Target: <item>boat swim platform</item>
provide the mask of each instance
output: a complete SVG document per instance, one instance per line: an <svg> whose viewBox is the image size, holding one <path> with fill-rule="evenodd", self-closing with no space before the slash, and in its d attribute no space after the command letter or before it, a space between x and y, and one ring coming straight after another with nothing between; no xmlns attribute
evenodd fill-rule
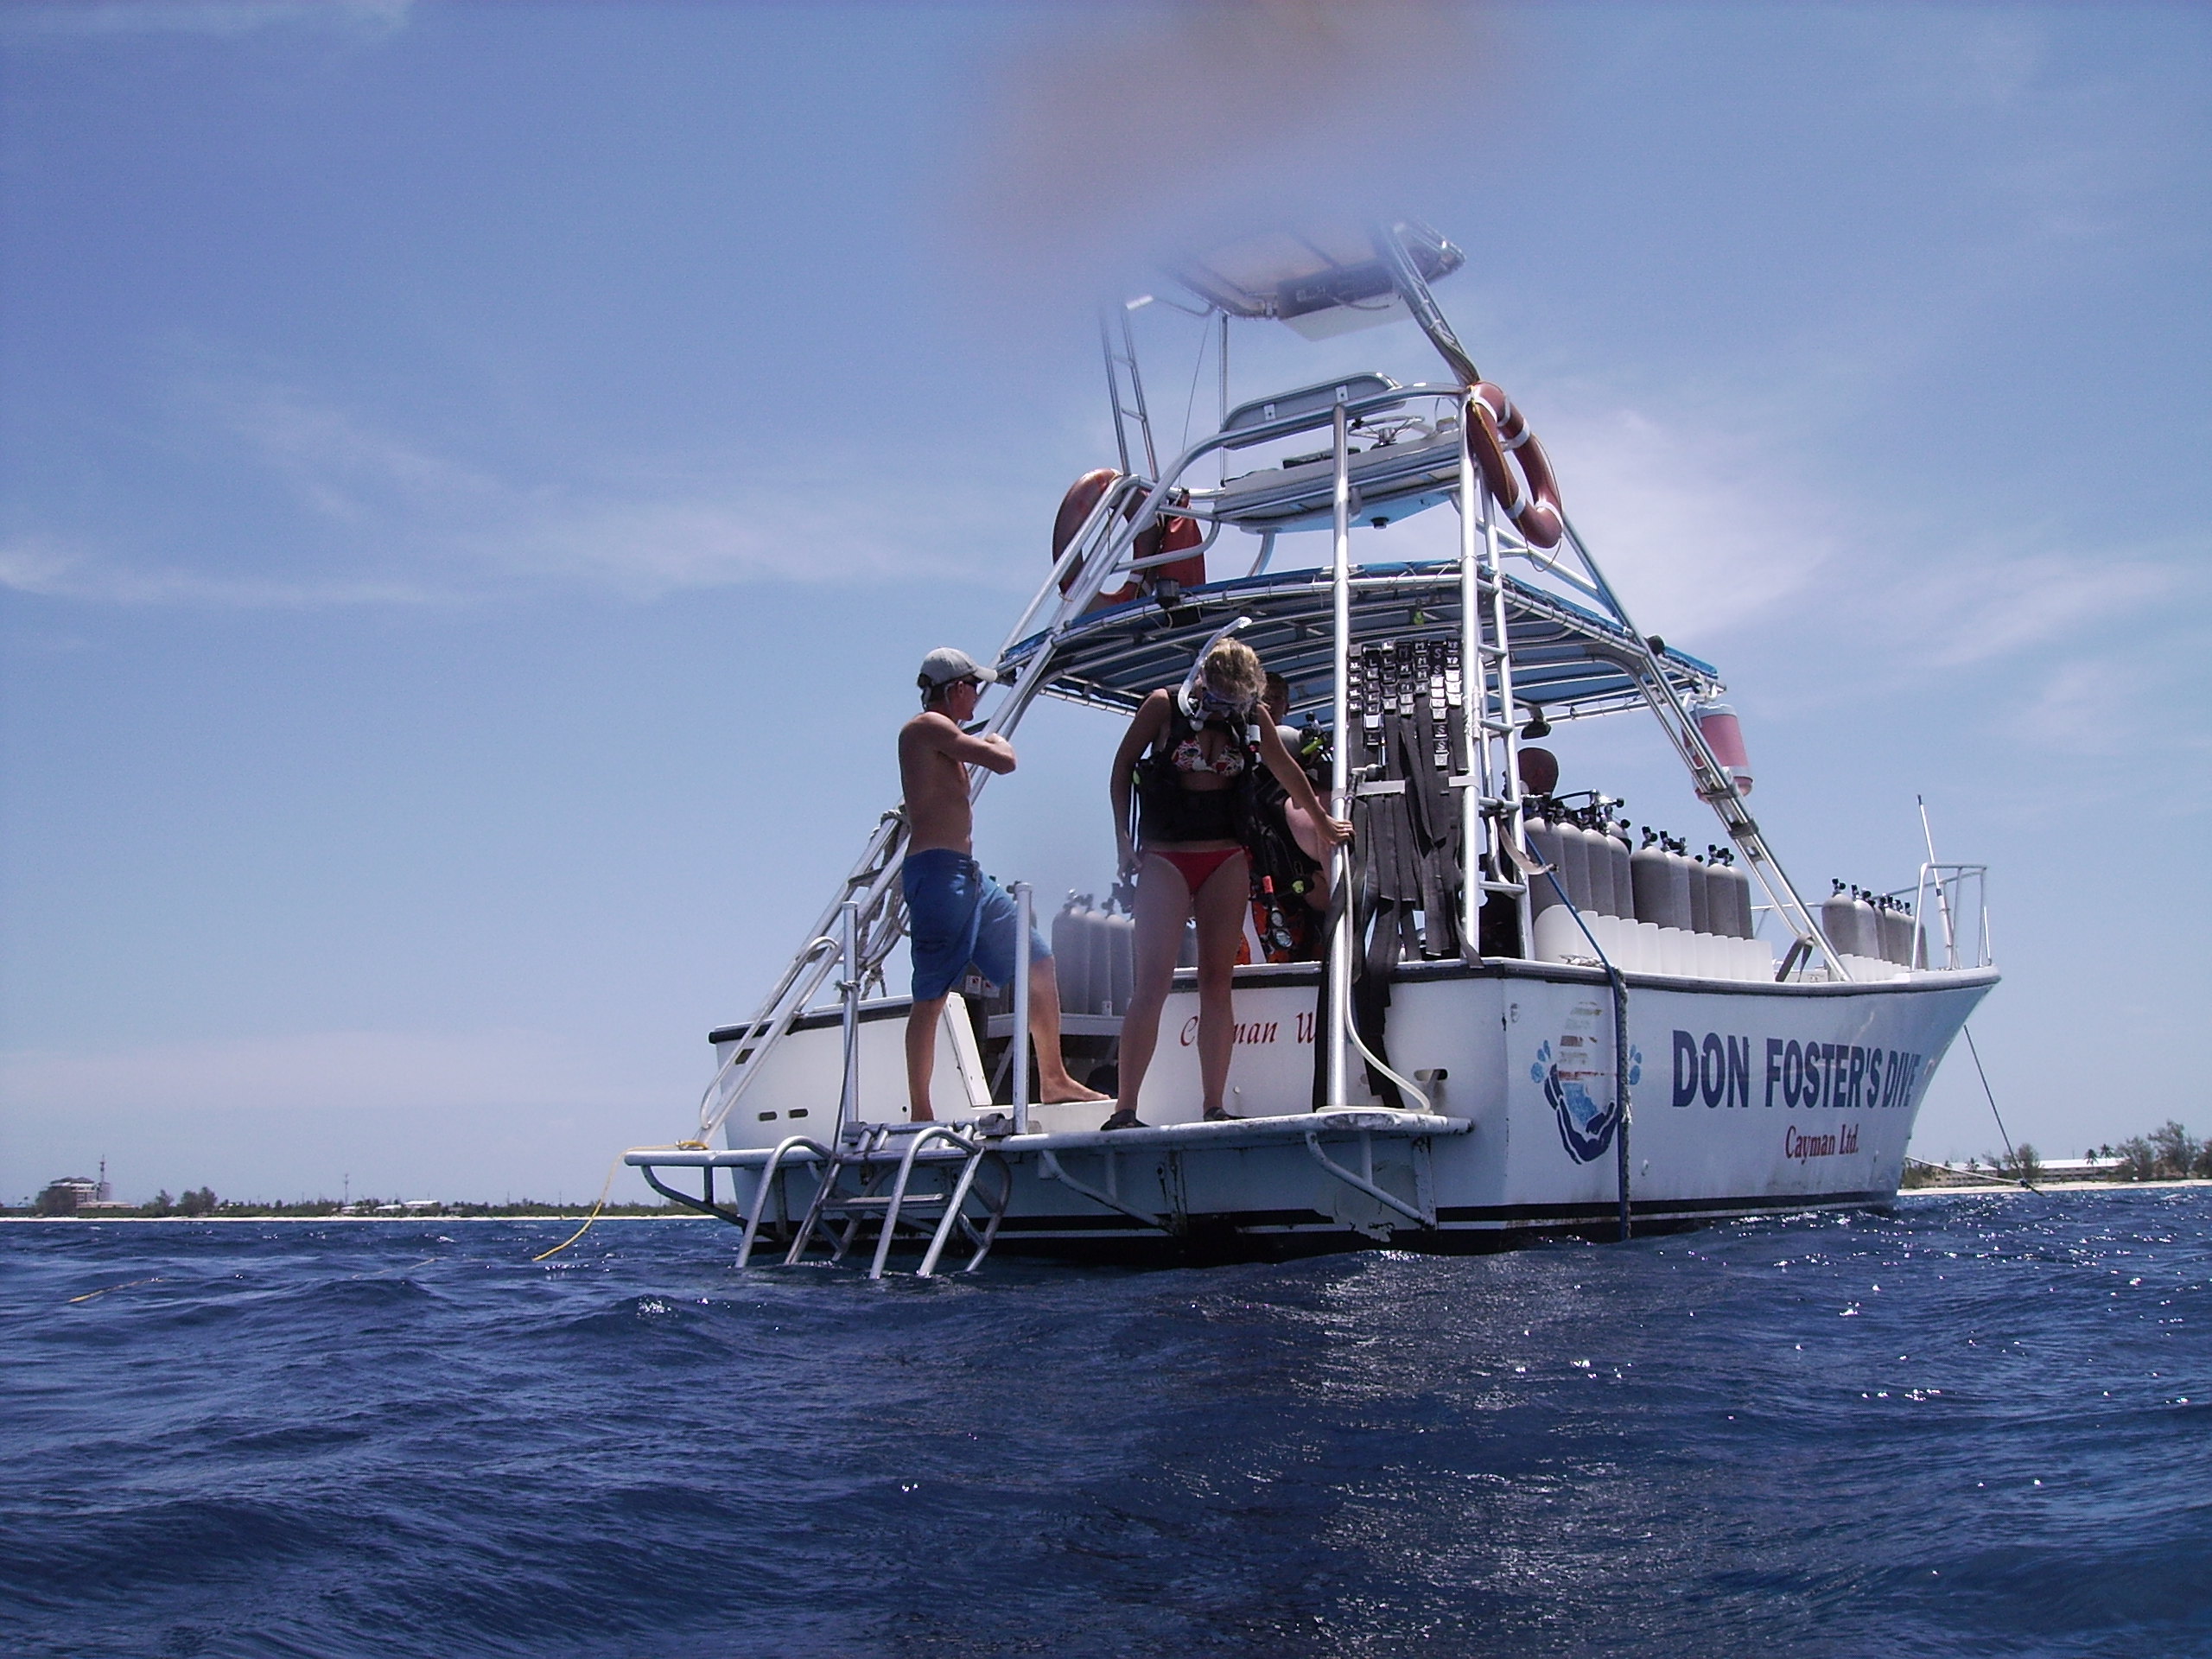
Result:
<svg viewBox="0 0 2212 1659"><path fill-rule="evenodd" d="M973 1122L855 1126L859 1132L898 1135L937 1128L961 1136L974 1151L950 1146L918 1153L912 1166L945 1175L986 1157L1007 1166L1007 1186L979 1231L984 1239L964 1272L997 1253L1131 1267L1171 1267L1299 1259L1380 1247L1438 1255L1491 1255L1546 1239L1599 1242L1615 1236L1618 1211L1611 1202L1435 1206L1416 1159L1413 1197L1389 1192L1325 1152L1357 1143L1370 1174L1376 1141L1414 1148L1480 1132L1472 1119L1387 1108L1359 1107L1220 1122L1198 1122L1119 1130L1012 1135L1004 1110L981 1113ZM1294 1154L1299 1147L1368 1211L1357 1219L1307 1207L1145 1212L1116 1192L1116 1164L1160 1166L1194 1155ZM714 1171L756 1174L774 1161L784 1173L820 1171L827 1149L780 1148L634 1148L625 1159L673 1203L747 1229L738 1265L747 1266L756 1236L799 1236L783 1264L792 1265L808 1243L794 1205L772 1219L764 1184L743 1211L713 1199ZM1639 1233L1668 1234L1698 1228L1717 1219L1880 1209L1895 1202L1893 1193L1870 1191L1642 1199L1632 1205ZM916 1231L857 1242L875 1247L872 1277L881 1277L889 1255L925 1252L919 1277L931 1276L940 1248L928 1224L951 1226L941 1206L899 1218ZM1081 1205L1060 1213L1008 1212L1014 1168L1062 1189ZM657 1178L657 1170L698 1172L706 1185L703 1197L677 1192ZM1062 1157L1082 1160L1079 1174L1059 1164Z"/></svg>
<svg viewBox="0 0 2212 1659"><path fill-rule="evenodd" d="M1097 1130L1014 1133L1012 1111L992 1108L957 1122L847 1125L834 1147L795 1135L770 1148L634 1148L624 1156L666 1198L745 1229L738 1264L747 1266L764 1230L791 1240L784 1262L795 1266L818 1239L840 1260L874 1226L873 1277L880 1277L894 1249L925 1249L918 1276L929 1277L957 1229L976 1246L966 1272L977 1268L1002 1236L1015 1252L1090 1256L1137 1262L1219 1260L1322 1253L1387 1242L1401 1229L1433 1234L1440 1224L1426 1150L1434 1140L1472 1134L1473 1120L1427 1112L1362 1106L1262 1116ZM1184 1200L1186 1159L1201 1158L1215 1167L1252 1156L1292 1159L1326 1176L1348 1198L1330 1209L1190 1210ZM1377 1179L1376 1141L1405 1147L1410 1191L1392 1192ZM716 1200L715 1172L752 1178L753 1191L742 1211ZM1008 1214L1018 1178L1060 1202ZM698 1171L702 1190L695 1197L661 1180L659 1171ZM1000 1184L976 1214L978 1170L995 1164ZM817 1224L826 1210L846 1226L842 1236ZM791 1194L791 1176L813 1182L811 1193ZM859 1179L855 1190L841 1188L849 1172ZM938 1187L912 1189L917 1174ZM1080 1174L1059 1160L1081 1160ZM1332 1153L1354 1157L1356 1169Z"/></svg>
<svg viewBox="0 0 2212 1659"><path fill-rule="evenodd" d="M1010 1107L997 1106L943 1125L963 1134L981 1135L1005 1155L1046 1151L1168 1149L1228 1150L1300 1140L1311 1133L1326 1135L1374 1135L1407 1138L1464 1135L1474 1130L1474 1120L1437 1114L1365 1106L1105 1130L1014 1133ZM682 1149L637 1148L625 1154L625 1162L636 1167L758 1168L767 1161L772 1147ZM793 1154L785 1162L818 1162L815 1154ZM855 1125L887 1128L894 1132L928 1125ZM1102 1113L1114 1109L1111 1101L1094 1103Z"/></svg>

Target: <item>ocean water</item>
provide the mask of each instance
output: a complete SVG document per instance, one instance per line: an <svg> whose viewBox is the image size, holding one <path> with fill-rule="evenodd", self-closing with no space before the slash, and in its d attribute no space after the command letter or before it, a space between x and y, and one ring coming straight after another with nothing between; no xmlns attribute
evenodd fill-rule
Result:
<svg viewBox="0 0 2212 1659"><path fill-rule="evenodd" d="M2212 1655L2212 1195L2202 1188L1906 1199L1895 1215L1775 1219L1612 1246L1569 1244L1474 1259L1375 1252L1284 1266L1136 1272L995 1261L976 1279L868 1283L850 1269L732 1270L734 1231L712 1223L606 1222L550 1263L529 1259L563 1235L553 1224L92 1224L0 1226L0 1651L43 1655L595 1656Z"/></svg>

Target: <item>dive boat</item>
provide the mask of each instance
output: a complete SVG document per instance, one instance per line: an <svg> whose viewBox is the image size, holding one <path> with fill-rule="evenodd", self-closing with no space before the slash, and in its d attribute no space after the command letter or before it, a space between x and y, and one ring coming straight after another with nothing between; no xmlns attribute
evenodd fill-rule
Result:
<svg viewBox="0 0 2212 1659"><path fill-rule="evenodd" d="M898 880L906 826L891 810L753 1016L710 1033L716 1060L694 1141L626 1155L664 1197L741 1227L739 1261L866 1258L875 1274L916 1249L925 1276L954 1249L970 1271L995 1248L1118 1262L1272 1258L1373 1246L1473 1252L1566 1233L1601 1239L1749 1216L1893 1202L1915 1118L1936 1065L1993 984L1980 866L1925 862L1910 886L1803 898L1749 810L1750 765L1716 668L1640 630L1564 512L1548 459L1519 409L1478 372L1431 291L1465 257L1427 226L1408 221L1262 238L1191 260L1173 273L1219 344L1224 391L1218 429L1162 462L1147 413L1129 305L1109 308L1100 333L1120 464L1085 476L1062 505L1051 569L1004 638L986 729L1009 735L1040 695L1131 714L1152 690L1184 683L1211 641L1233 632L1288 682L1303 752L1319 758L1332 811L1357 826L1332 869L1333 906L1287 928L1277 894L1258 893L1249 963L1236 969L1232 1122L1202 1121L1192 971L1178 972L1135 1128L1102 1131L1103 1108L1033 1101L1024 972L946 1001L931 1123L908 1123L902 1044L908 999L880 994L906 921ZM1561 798L1535 741L1569 721L1649 716L1719 834L1705 858L1655 827L1633 848L1614 800L1595 791ZM1435 349L1444 372L1426 381L1357 372L1229 404L1227 358L1232 324L1284 323L1313 339L1409 317ZM1108 1083L1130 978L1127 911L1073 897L1052 924L1071 1065ZM1396 522L1435 508L1457 515L1456 556L1354 559ZM1318 556L1301 566L1277 547L1302 534Z"/></svg>

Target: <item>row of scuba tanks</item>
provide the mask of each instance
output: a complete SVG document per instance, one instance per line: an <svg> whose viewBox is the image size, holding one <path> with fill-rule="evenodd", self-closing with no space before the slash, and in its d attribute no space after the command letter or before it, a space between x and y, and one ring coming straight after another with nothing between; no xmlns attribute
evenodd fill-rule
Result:
<svg viewBox="0 0 2212 1659"><path fill-rule="evenodd" d="M1630 850L1630 826L1611 816L1618 802L1570 810L1555 801L1540 801L1526 828L1530 849L1557 874L1560 886L1614 965L1628 971L1771 981L1776 965L1770 945L1754 938L1751 880L1727 849L1709 848L1703 857L1691 857L1681 841L1646 826L1640 848ZM1128 893L1117 888L1102 906L1093 895L1071 893L1051 925L1063 1014L1117 1016L1125 1012L1132 992L1134 922ZM1821 925L1856 982L1890 977L1929 962L1922 930L1909 905L1837 881L1821 907ZM1591 963L1590 942L1548 876L1529 883L1537 959ZM1181 965L1195 961L1194 942L1185 938Z"/></svg>
<svg viewBox="0 0 2212 1659"><path fill-rule="evenodd" d="M1060 1007L1064 1014L1120 1016L1126 1011L1132 992L1134 921L1128 893L1117 888L1101 906L1093 895L1071 893L1052 924L1050 940L1058 982Z"/></svg>
<svg viewBox="0 0 2212 1659"><path fill-rule="evenodd" d="M1586 808L1570 808L1555 800L1537 800L1525 827L1529 848L1557 875L1532 878L1529 894L1535 957L1540 960L1590 962L1592 936L1612 964L1625 970L1726 978L1771 979L1775 970L1771 949L1755 937L1750 877L1734 866L1732 851L1715 847L1694 858L1682 841L1646 826L1640 847L1630 848L1631 826L1615 817L1612 809L1624 804L1599 798Z"/></svg>
<svg viewBox="0 0 2212 1659"><path fill-rule="evenodd" d="M1821 921L1823 931L1855 979L1886 977L1929 963L1923 931L1910 906L1897 898L1861 890L1836 879L1832 894L1822 902Z"/></svg>

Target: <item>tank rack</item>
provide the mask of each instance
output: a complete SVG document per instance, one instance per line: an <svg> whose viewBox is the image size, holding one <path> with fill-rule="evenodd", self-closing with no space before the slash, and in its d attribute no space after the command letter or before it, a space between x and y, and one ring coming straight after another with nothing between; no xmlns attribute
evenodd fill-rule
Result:
<svg viewBox="0 0 2212 1659"><path fill-rule="evenodd" d="M1629 825L1612 810L1625 803L1599 796L1579 809L1553 797L1532 801L1525 831L1532 849L1557 873L1557 884L1541 877L1531 884L1533 955L1540 960L1588 963L1591 959L1586 926L1614 965L1625 971L1770 982L1777 971L1770 945L1757 938L1751 880L1727 849L1709 847L1704 857L1691 857L1681 841L1646 826L1641 846L1631 850Z"/></svg>
<svg viewBox="0 0 2212 1659"><path fill-rule="evenodd" d="M1832 894L1821 904L1821 927L1855 980L1893 978L1930 963L1925 931L1909 904L1897 895L1878 894L1834 879Z"/></svg>

